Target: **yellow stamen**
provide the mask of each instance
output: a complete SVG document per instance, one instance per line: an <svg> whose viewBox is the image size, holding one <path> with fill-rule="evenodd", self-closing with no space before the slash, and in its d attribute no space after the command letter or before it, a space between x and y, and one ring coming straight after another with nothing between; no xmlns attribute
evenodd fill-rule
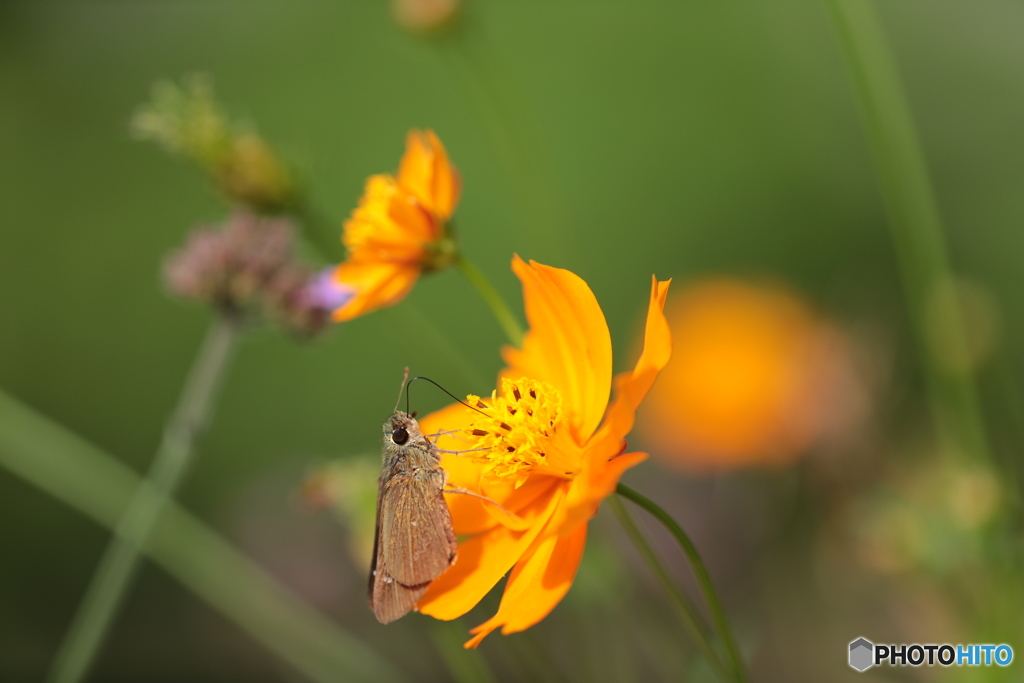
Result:
<svg viewBox="0 0 1024 683"><path fill-rule="evenodd" d="M512 380L503 378L502 383L502 397L493 392L488 403L473 394L467 398L467 403L477 406L484 414L472 410L473 421L465 431L474 459L484 464L483 474L493 478L514 480L516 488L520 487L533 471L570 478L576 473L549 466L555 446L553 439L562 420L562 397L553 386L527 378Z"/></svg>

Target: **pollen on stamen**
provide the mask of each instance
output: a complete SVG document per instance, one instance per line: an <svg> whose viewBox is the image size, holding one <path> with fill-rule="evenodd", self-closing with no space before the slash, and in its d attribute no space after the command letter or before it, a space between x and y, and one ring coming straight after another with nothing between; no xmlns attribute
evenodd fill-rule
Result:
<svg viewBox="0 0 1024 683"><path fill-rule="evenodd" d="M487 411L485 415L472 411L470 424L465 431L478 454L474 459L484 465L483 475L495 478L512 480L517 488L523 484L535 468L546 461L547 455L545 446L557 431L561 418L561 396L554 387L528 378L514 380L502 379L501 397L495 391L487 401L475 395L467 398L468 405L476 404ZM549 466L543 465L542 472L562 476L561 471L551 472Z"/></svg>

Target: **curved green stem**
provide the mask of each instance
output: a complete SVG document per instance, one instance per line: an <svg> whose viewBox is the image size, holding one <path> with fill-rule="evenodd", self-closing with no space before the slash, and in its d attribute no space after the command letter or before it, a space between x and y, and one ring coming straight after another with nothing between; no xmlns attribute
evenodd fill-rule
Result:
<svg viewBox="0 0 1024 683"><path fill-rule="evenodd" d="M697 612L696 608L685 594L671 578L666 568L657 557L654 551L621 502L618 498L609 498L609 504L628 535L660 584L670 596L683 622L713 668L726 679L730 677L713 646L711 639Z"/></svg>
<svg viewBox="0 0 1024 683"><path fill-rule="evenodd" d="M638 492L619 482L616 490L617 494L635 503L657 519L670 533L676 540L689 560L695 578L726 651L735 680L741 682L747 680L744 665L737 645L710 577L694 544L679 524L659 506Z"/></svg>
<svg viewBox="0 0 1024 683"><path fill-rule="evenodd" d="M516 346L521 346L524 333L518 320L501 297L486 278L483 273L464 257L460 255L457 261L457 266L470 283L475 287L488 304L511 343Z"/></svg>
<svg viewBox="0 0 1024 683"><path fill-rule="evenodd" d="M237 342L240 323L234 316L220 315L214 321L200 349L171 420L168 424L150 470L146 486L139 487L120 520L75 615L70 628L56 655L49 678L52 683L74 683L84 678L103 643L122 603L139 564L140 552L159 520L169 498L174 495L195 452L199 440L205 428Z"/></svg>

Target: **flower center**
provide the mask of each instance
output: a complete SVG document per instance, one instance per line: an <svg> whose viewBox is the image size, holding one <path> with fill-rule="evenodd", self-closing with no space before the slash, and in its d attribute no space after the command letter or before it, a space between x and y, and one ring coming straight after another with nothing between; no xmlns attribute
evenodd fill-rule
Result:
<svg viewBox="0 0 1024 683"><path fill-rule="evenodd" d="M465 432L470 442L470 450L474 460L484 464L483 474L489 477L514 481L516 489L523 484L531 472L538 471L564 477L574 474L550 467L549 461L556 455L553 439L562 419L562 398L558 391L548 384L527 378L512 380L503 377L500 398L495 391L488 402L474 395L468 396L468 403L482 412L472 411L473 420Z"/></svg>

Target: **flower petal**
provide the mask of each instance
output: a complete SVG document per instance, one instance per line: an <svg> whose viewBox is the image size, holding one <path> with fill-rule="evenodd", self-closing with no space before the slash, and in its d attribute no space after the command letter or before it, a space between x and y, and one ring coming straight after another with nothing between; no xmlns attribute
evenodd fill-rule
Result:
<svg viewBox="0 0 1024 683"><path fill-rule="evenodd" d="M400 188L394 178L388 175L374 175L368 179L358 205L344 225L343 241L349 252L349 258L398 261L417 263L422 262L425 245L436 237L435 221L413 196Z"/></svg>
<svg viewBox="0 0 1024 683"><path fill-rule="evenodd" d="M633 370L619 375L615 379L616 397L609 408L607 417L595 439L591 452L598 458L607 458L609 453L618 452L620 443L633 427L636 411L660 372L667 364L671 355L672 342L670 328L663 311L671 280L659 282L652 276L652 286L645 329L644 348Z"/></svg>
<svg viewBox="0 0 1024 683"><path fill-rule="evenodd" d="M612 355L611 340L606 321L593 293L583 280L569 271L550 267L531 261L528 265L515 255L511 266L523 285L525 310L530 326L521 350L507 347L503 354L509 367L504 374L513 378L524 376L550 383L561 392L565 416L578 443L585 443L601 421L610 394Z"/></svg>
<svg viewBox="0 0 1024 683"><path fill-rule="evenodd" d="M334 311L333 319L339 322L346 321L374 310L393 305L405 297L415 284L419 274L419 268L400 264L380 262L372 262L364 263L349 261L339 265L334 276L339 287L354 290L354 295L346 304Z"/></svg>
<svg viewBox="0 0 1024 683"><path fill-rule="evenodd" d="M563 536L553 534L540 540L532 551L517 563L509 579L497 613L492 618L470 631L477 635L465 644L465 648L475 648L493 630L502 627L502 633L506 635L524 630L542 620L560 602L571 586L583 554L587 532L587 524L579 524L575 530Z"/></svg>
<svg viewBox="0 0 1024 683"><path fill-rule="evenodd" d="M604 499L613 493L623 473L628 469L647 459L648 455L643 452L622 453L605 460L589 464L570 486L566 498L565 504L558 509L549 521L550 533L564 533L582 523L588 522L597 512Z"/></svg>
<svg viewBox="0 0 1024 683"><path fill-rule="evenodd" d="M519 513L530 523L526 531L513 531L501 525L460 544L456 563L431 583L418 606L420 612L446 621L456 618L471 610L528 550L554 513L564 500L565 495L564 486L552 489L552 495L538 499Z"/></svg>
<svg viewBox="0 0 1024 683"><path fill-rule="evenodd" d="M428 130L424 133L415 130L408 133L406 151L401 163L398 178L399 183L404 190L414 195L421 204L443 221L447 221L451 216L459 199L460 187L460 179L458 173L451 163L443 145L433 131Z"/></svg>
<svg viewBox="0 0 1024 683"><path fill-rule="evenodd" d="M613 493L625 471L639 464L648 458L648 454L644 452L632 452L618 455L607 463L605 467L598 469L594 474L591 480L588 492L594 504L594 508L591 515L596 514L597 508L601 501Z"/></svg>

